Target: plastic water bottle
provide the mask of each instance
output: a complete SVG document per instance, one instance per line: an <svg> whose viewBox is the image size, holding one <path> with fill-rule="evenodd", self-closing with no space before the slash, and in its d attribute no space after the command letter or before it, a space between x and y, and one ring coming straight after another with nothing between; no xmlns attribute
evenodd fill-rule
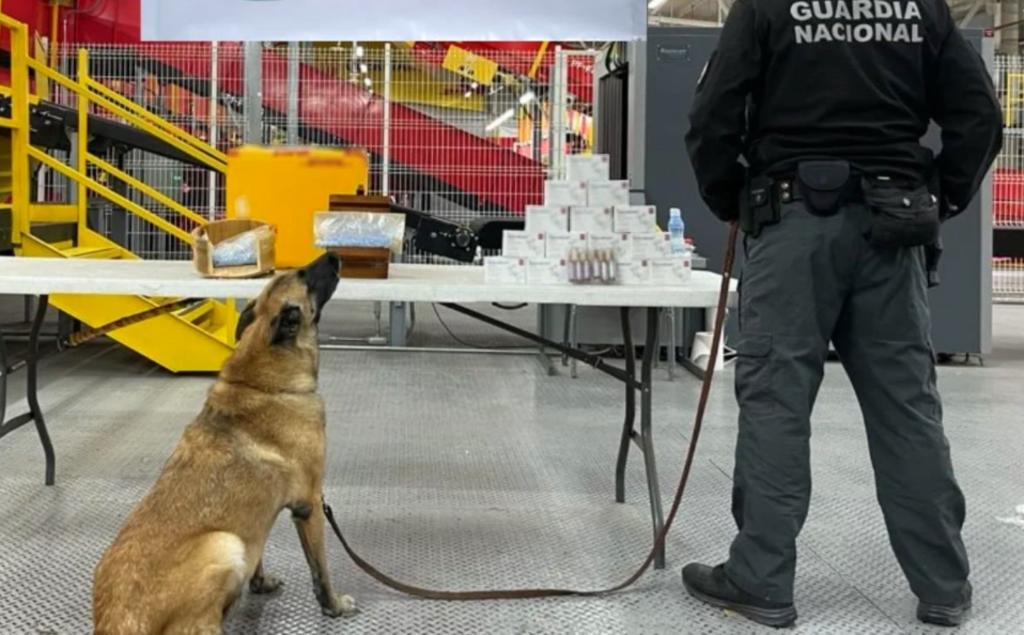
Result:
<svg viewBox="0 0 1024 635"><path fill-rule="evenodd" d="M670 234L670 241L672 253L678 255L685 255L688 251L685 241L685 225L679 208L670 208L670 218L668 224L668 230Z"/></svg>

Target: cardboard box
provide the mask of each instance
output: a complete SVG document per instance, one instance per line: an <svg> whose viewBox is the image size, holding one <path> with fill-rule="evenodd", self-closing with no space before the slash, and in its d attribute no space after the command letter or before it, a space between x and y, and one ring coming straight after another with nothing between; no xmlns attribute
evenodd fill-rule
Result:
<svg viewBox="0 0 1024 635"><path fill-rule="evenodd" d="M637 258L665 258L673 256L672 251L670 236L667 232L657 232L659 233L637 234L631 234L632 240L633 255Z"/></svg>
<svg viewBox="0 0 1024 635"><path fill-rule="evenodd" d="M631 235L611 232L606 233L590 233L588 241L590 250L609 250L613 252L617 262L628 262L633 260L631 245Z"/></svg>
<svg viewBox="0 0 1024 635"><path fill-rule="evenodd" d="M558 259L541 258L527 260L527 283L531 285L545 285L564 284L568 282L567 261L562 259Z"/></svg>
<svg viewBox="0 0 1024 635"><path fill-rule="evenodd" d="M613 213L611 207L586 206L575 206L570 208L570 227L572 231L605 233L613 231Z"/></svg>
<svg viewBox="0 0 1024 635"><path fill-rule="evenodd" d="M650 260L650 284L655 285L673 286L686 284L690 280L692 273L692 258L686 254L667 258L656 258Z"/></svg>
<svg viewBox="0 0 1024 635"><path fill-rule="evenodd" d="M586 184L587 190L587 201L586 205L593 206L611 207L618 206L628 206L630 202L629 199L629 185L628 181L594 181Z"/></svg>
<svg viewBox="0 0 1024 635"><path fill-rule="evenodd" d="M587 205L587 184L582 181L546 181L544 192L544 206L551 206L566 207L577 206L583 206Z"/></svg>
<svg viewBox="0 0 1024 635"><path fill-rule="evenodd" d="M650 261L646 259L635 259L632 261L618 263L618 279L620 284L627 285L644 285L649 284L651 275Z"/></svg>
<svg viewBox="0 0 1024 635"><path fill-rule="evenodd" d="M545 258L545 234L536 232L504 230L503 234L502 251L502 256L517 258Z"/></svg>
<svg viewBox="0 0 1024 635"><path fill-rule="evenodd" d="M614 231L640 234L645 233L655 233L661 231L657 223L656 207L645 205L639 206L619 205L614 208Z"/></svg>
<svg viewBox="0 0 1024 635"><path fill-rule="evenodd" d="M527 206L525 212L525 231L545 233L553 232L566 232L570 230L570 220L569 207L563 206Z"/></svg>
<svg viewBox="0 0 1024 635"><path fill-rule="evenodd" d="M526 284L526 259L500 256L492 256L484 258L484 276L486 284Z"/></svg>
<svg viewBox="0 0 1024 635"><path fill-rule="evenodd" d="M569 180L589 182L596 181L608 181L610 177L610 159L608 155L571 155L566 157L567 175Z"/></svg>
<svg viewBox="0 0 1024 635"><path fill-rule="evenodd" d="M568 260L572 249L586 250L588 247L588 234L580 232L559 232L545 234L545 240L546 244L544 257L551 259L561 259Z"/></svg>

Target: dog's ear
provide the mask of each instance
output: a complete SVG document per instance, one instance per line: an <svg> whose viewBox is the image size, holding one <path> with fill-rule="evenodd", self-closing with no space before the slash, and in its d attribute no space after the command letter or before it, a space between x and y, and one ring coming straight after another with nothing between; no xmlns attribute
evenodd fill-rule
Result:
<svg viewBox="0 0 1024 635"><path fill-rule="evenodd" d="M255 319L255 301L250 301L240 314L236 328L235 339L236 342L240 341L245 330L252 324Z"/></svg>
<svg viewBox="0 0 1024 635"><path fill-rule="evenodd" d="M290 304L286 304L282 308L278 315L274 317L271 323L271 345L277 345L286 343L296 340L300 330L303 318L301 309L297 306Z"/></svg>

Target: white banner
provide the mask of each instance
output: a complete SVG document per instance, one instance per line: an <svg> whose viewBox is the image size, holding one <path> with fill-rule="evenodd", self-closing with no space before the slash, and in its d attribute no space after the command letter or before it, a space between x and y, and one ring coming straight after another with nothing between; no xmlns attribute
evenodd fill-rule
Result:
<svg viewBox="0 0 1024 635"><path fill-rule="evenodd" d="M144 40L173 41L577 41L625 41L646 37L647 0L142 0L142 36Z"/></svg>

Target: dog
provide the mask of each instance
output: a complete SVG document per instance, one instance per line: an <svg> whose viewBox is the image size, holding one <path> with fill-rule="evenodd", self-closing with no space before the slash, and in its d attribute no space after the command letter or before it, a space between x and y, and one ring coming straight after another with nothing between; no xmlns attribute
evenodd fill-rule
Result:
<svg viewBox="0 0 1024 635"><path fill-rule="evenodd" d="M271 527L282 510L290 510L312 577L314 594L324 614L334 618L355 613L355 600L333 592L327 569L321 496L325 456L325 417L323 403L317 392L318 366L318 324L321 312L338 284L339 260L328 253L301 270L278 274L239 315L236 350L224 364L199 416L189 425L151 490L137 505L96 567L93 583L93 622L96 635L192 634L221 632L224 615L247 586L256 594L275 592L282 583L263 570L262 555Z"/></svg>

